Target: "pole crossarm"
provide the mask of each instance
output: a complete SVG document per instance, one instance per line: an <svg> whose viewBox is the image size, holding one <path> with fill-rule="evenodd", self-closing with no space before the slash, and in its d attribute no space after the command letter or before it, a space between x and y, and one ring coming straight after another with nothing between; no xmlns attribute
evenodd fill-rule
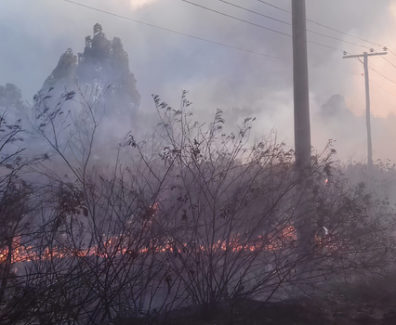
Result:
<svg viewBox="0 0 396 325"><path fill-rule="evenodd" d="M389 53L387 52L378 52L372 53L364 52L366 53L355 55L345 55L344 54L343 59L356 58L361 58L367 56L375 56L386 55Z"/></svg>

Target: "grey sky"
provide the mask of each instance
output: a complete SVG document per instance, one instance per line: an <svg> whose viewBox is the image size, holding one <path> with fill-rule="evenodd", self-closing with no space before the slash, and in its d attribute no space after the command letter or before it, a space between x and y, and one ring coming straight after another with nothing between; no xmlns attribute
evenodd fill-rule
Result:
<svg viewBox="0 0 396 325"><path fill-rule="evenodd" d="M292 145L292 108L291 39L287 37L244 24L187 4L179 0L157 0L137 8L131 6L132 0L77 0L82 3L180 31L262 53L266 53L279 58L275 60L226 48L173 34L72 5L62 0L1 0L0 5L0 31L3 41L0 51L0 85L10 81L21 88L26 99L30 100L57 63L60 55L69 47L76 52L83 50L85 36L91 34L93 23L100 22L107 37L120 36L130 57L130 66L138 82L137 86L142 96L141 111L152 111L151 93L155 93L171 104L177 105L182 89L188 89L198 115L205 118L217 108L223 108L230 123L235 123L240 118L250 115L257 116L256 135L265 135L275 128L280 138ZM309 34L309 40L325 44L336 49L330 49L313 44L309 45L311 100L313 127L313 144L321 149L328 138L336 138L341 158L361 160L365 151L365 133L360 124L364 110L362 68L358 61L341 59L343 49L353 53L363 52L364 48L350 45L336 40ZM396 24L396 1L386 0L307 0L308 16L314 20L366 39L374 40L396 50L396 35L392 35ZM396 85L373 73L372 80L374 127L374 155L379 158L396 158L393 142L389 139L396 135L390 122L393 118L384 119L390 114L396 113ZM346 126L342 118L333 120L331 128L318 114L321 106L337 93L345 98L346 109L352 111L353 121ZM290 27L230 7L216 0L193 0L199 3L286 33L291 33ZM290 15L267 7L255 0L229 0L235 3L290 22ZM396 80L396 69L382 59L376 59L372 66L390 79ZM309 23L309 29L360 44L370 45L352 37L338 34ZM275 4L287 10L290 6L290 0L269 0ZM356 128L356 132L352 132L347 136L340 136L339 128ZM387 58L396 64L396 55Z"/></svg>

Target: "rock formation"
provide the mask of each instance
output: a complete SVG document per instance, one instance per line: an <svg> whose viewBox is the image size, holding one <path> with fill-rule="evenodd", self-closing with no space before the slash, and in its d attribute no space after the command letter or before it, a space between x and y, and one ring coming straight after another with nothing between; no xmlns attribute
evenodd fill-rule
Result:
<svg viewBox="0 0 396 325"><path fill-rule="evenodd" d="M70 91L82 92L86 98L95 97L94 100L100 99L101 105L104 105L106 113L118 115L127 115L131 117L135 114L140 102L140 96L136 88L136 81L134 76L130 71L128 54L123 48L121 40L116 37L111 41L107 39L100 24L95 24L93 31L93 36L87 36L85 39L85 48L83 53L74 54L72 49L68 49L61 56L57 65L51 74L46 80L39 94L45 95L50 91L52 98L59 97L65 90Z"/></svg>

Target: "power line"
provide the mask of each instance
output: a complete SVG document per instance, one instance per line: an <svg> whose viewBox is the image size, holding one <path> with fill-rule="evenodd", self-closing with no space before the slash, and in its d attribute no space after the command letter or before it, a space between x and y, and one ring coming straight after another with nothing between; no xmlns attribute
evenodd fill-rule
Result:
<svg viewBox="0 0 396 325"><path fill-rule="evenodd" d="M385 93L389 95L391 95L391 96L396 98L395 93L390 91L387 89L381 86L376 80L372 80L373 84L375 85L377 89L379 89Z"/></svg>
<svg viewBox="0 0 396 325"><path fill-rule="evenodd" d="M209 43L239 51L264 57L272 59L281 60L281 58L263 53L258 52L240 47L209 39L204 38L199 36L182 32L169 28L161 26L140 20L135 19L125 16L106 10L95 7L88 5L72 0L62 0L71 4L91 10L105 14L110 15L114 17L132 22L171 33L182 36Z"/></svg>
<svg viewBox="0 0 396 325"><path fill-rule="evenodd" d="M368 69L374 72L381 77L387 81L391 82L391 83L396 85L396 81L393 80L382 73L375 68L374 69L371 65ZM363 55L349 55L343 57L346 58L357 58L362 64L365 62L363 62L360 57ZM394 65L391 61L387 60L386 59L385 57L381 56L381 58L393 65ZM377 54L378 56L378 53L374 53L374 55ZM379 53L380 55L382 54L380 53Z"/></svg>
<svg viewBox="0 0 396 325"><path fill-rule="evenodd" d="M374 72L381 77L387 81L388 81L396 85L396 81L393 80L388 77L376 69L371 66L368 69ZM380 57L383 59L387 62L388 62L396 67L391 61L388 60L387 61L385 57ZM352 57L357 57L359 61L363 64L364 62L359 58L361 57L355 56L349 56Z"/></svg>
<svg viewBox="0 0 396 325"><path fill-rule="evenodd" d="M263 25L252 22L248 20L231 15L228 14L218 10L210 8L200 4L187 0L180 0L182 1L189 4L194 6L226 17L231 19L251 25L265 30L291 38L292 36L291 34L274 29L271 28Z"/></svg>
<svg viewBox="0 0 396 325"><path fill-rule="evenodd" d="M371 70L376 73L376 74L380 76L384 79L390 82L395 85L396 85L396 81L393 80L388 77L382 73L380 72L376 69L372 67L370 67L370 71Z"/></svg>
<svg viewBox="0 0 396 325"><path fill-rule="evenodd" d="M272 4L273 3L270 3L266 1L260 0L256 0L259 2L263 4L278 10L285 12L290 14L291 13L290 10L287 10Z"/></svg>
<svg viewBox="0 0 396 325"><path fill-rule="evenodd" d="M182 1L196 7L221 15L234 20L248 24L277 34L291 38L292 38L292 35L288 33L277 30L266 26L243 19L223 12L219 10L214 9L188 0L180 0ZM338 48L330 46L331 45L324 44L320 42L309 40L308 43L315 44L315 45L334 50L339 50Z"/></svg>
<svg viewBox="0 0 396 325"><path fill-rule="evenodd" d="M333 46L327 45L323 43L312 40L308 40L307 43L313 44L321 47L337 51L339 51L339 48L337 48Z"/></svg>
<svg viewBox="0 0 396 325"><path fill-rule="evenodd" d="M228 5L242 10L246 12L252 13L270 20L290 26L292 25L290 22L275 18L271 16L262 13L258 11L247 8L233 3L226 0L216 0L223 3L224 3ZM321 32L316 31L309 29L305 29L312 34L316 35L330 39L339 41L353 46L367 48L367 49L370 47L356 43L345 40L331 35L325 34ZM197 5L201 8L205 6Z"/></svg>
<svg viewBox="0 0 396 325"><path fill-rule="evenodd" d="M236 4L230 2L226 0L216 0L218 1L226 4L239 9L255 14L270 20L291 26L292 25L290 22L280 19L264 14L255 10L250 9Z"/></svg>
<svg viewBox="0 0 396 325"><path fill-rule="evenodd" d="M307 19L307 21L316 25L320 27L325 28L332 31L348 36L353 37L359 40L370 44L375 46L384 47L383 44L380 44L366 39L362 38L359 36L345 32L335 28L321 23L311 19ZM360 45L363 47L365 47L366 46Z"/></svg>
<svg viewBox="0 0 396 325"><path fill-rule="evenodd" d="M332 31L341 34L352 37L375 46L383 47L383 44L380 44L377 42L363 38L357 35L349 33L346 32L336 28L319 22L313 19L307 18L307 21L318 26ZM289 14L291 14L291 11L272 4L266 1L260 0L256 0L259 2L265 5ZM390 50L391 54L392 54L396 56L396 53L392 53Z"/></svg>
<svg viewBox="0 0 396 325"><path fill-rule="evenodd" d="M396 69L396 64L395 64L386 58L384 57L381 58L388 63L394 68Z"/></svg>
<svg viewBox="0 0 396 325"><path fill-rule="evenodd" d="M62 0L65 2L81 7L118 18L139 24L156 29L193 39L212 44L223 47L243 52L250 54L268 58L276 60L281 60L281 58L279 57L236 46L221 42L205 38L191 34L178 31L167 27L161 26L144 21L121 15L113 12L88 5L72 0ZM309 43L335 50L339 50L336 48L319 42L313 41L309 41ZM378 71L371 68L374 72L378 74L385 79L395 84L396 82L387 77ZM268 28L270 31L283 34L284 36L291 37L291 35L286 33ZM245 22L251 23L255 25L261 26L260 28L267 28L267 27L247 21L242 20ZM388 60L385 60L389 63L396 68L395 64ZM395 56L396 54L390 50L387 51ZM265 3L265 1L256 0L260 2ZM181 1L192 3L186 0ZM234 17L237 18L239 21L239 17Z"/></svg>
<svg viewBox="0 0 396 325"><path fill-rule="evenodd" d="M339 41L343 43L351 45L357 47L369 49L369 47L353 42L341 39L334 36L329 35L319 32L308 29L306 30L312 34L313 34L324 37L335 40Z"/></svg>
<svg viewBox="0 0 396 325"><path fill-rule="evenodd" d="M391 53L391 56L392 54L395 58L396 57L396 53L394 52L390 49L388 49L389 53Z"/></svg>

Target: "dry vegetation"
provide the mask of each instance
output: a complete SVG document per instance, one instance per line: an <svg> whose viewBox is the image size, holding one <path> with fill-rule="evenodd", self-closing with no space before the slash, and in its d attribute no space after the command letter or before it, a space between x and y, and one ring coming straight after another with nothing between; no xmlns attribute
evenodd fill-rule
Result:
<svg viewBox="0 0 396 325"><path fill-rule="evenodd" d="M393 241L394 213L388 203L369 193L363 184L353 185L332 162L334 152L328 149L312 158L312 166L302 187L293 170L294 153L272 139L251 143L249 134L254 119L248 117L235 133L226 133L221 112L216 113L212 123L205 125L194 121L190 104L184 91L180 107L176 110L154 96L159 122L152 136L141 140L131 134L114 150L104 151L95 104L80 93L67 92L55 107L46 107L46 97L36 99L36 132L44 141L46 155L27 160L15 146L25 131L17 124L8 124L5 118L1 119L1 140L0 216L2 224L0 236L0 322L15 324L110 324L126 321L183 323L183 319L198 323L199 316L218 318L238 324L252 316L251 323L281 315L284 305L273 302L300 298L319 297L329 299L337 292L335 283L352 284L368 277L380 277L393 267L394 245ZM301 218L309 222L311 248L301 248ZM67 110L71 102L79 107L77 120ZM294 308L308 310L306 305L297 304ZM94 158L107 156L106 162Z"/></svg>

